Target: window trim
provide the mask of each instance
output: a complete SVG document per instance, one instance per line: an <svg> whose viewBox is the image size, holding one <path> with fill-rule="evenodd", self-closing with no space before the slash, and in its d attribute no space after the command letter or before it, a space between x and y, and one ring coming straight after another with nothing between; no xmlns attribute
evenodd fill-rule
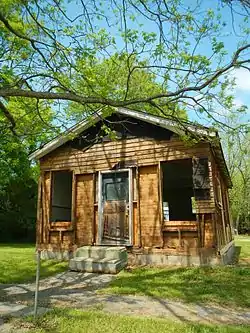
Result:
<svg viewBox="0 0 250 333"><path fill-rule="evenodd" d="M69 226L69 224L71 228L72 222L73 213L74 206L73 202L74 198L73 191L74 193L74 173L72 170L68 169L61 169L57 170L51 170L50 173L50 191L49 210L49 220L50 230L52 226L52 229L63 227L63 228ZM70 221L63 221L65 220L59 221L52 221L52 208L53 192L54 178L54 174L57 172L66 172L71 173L72 177L71 178L71 216Z"/></svg>

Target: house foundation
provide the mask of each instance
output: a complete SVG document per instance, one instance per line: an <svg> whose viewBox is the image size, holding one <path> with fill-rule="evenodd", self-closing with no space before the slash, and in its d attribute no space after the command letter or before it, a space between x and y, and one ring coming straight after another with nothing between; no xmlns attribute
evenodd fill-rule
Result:
<svg viewBox="0 0 250 333"><path fill-rule="evenodd" d="M166 249L139 249L127 248L126 263L129 266L154 266L158 267L177 266L181 267L204 266L209 266L230 265L234 263L235 257L235 245L233 241L218 253L215 249L191 249L187 252L181 251L170 251ZM114 247L108 247L94 246L88 246L79 248L63 249L59 250L55 248L45 249L41 250L41 259L46 260L56 260L60 261L65 260L71 260L70 268L74 270L82 270L87 267L88 271L92 269L97 272L99 267L97 258L101 260L105 258L114 259L120 259L118 258L109 258L110 257L109 253L121 253L120 248ZM73 262L75 258L82 258L83 262L87 258L92 258L97 259L90 263L91 262L82 263L80 259L77 259L79 263ZM84 252L87 251L92 252L88 254ZM124 249L123 251L122 250L124 256ZM124 264L121 268L125 266Z"/></svg>

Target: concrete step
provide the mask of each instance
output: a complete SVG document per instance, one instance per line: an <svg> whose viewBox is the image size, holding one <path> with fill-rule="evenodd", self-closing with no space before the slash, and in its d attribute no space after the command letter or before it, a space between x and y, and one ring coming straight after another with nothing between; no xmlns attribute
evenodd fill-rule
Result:
<svg viewBox="0 0 250 333"><path fill-rule="evenodd" d="M84 246L77 249L74 255L74 257L80 257L89 258L102 259L106 258L112 260L118 259L120 260L127 261L127 252L125 247L119 247L99 246Z"/></svg>
<svg viewBox="0 0 250 333"><path fill-rule="evenodd" d="M102 258L79 257L75 257L75 258L69 260L69 269L75 271L93 272L97 273L101 273L116 274L121 270L127 265L127 260L116 259Z"/></svg>

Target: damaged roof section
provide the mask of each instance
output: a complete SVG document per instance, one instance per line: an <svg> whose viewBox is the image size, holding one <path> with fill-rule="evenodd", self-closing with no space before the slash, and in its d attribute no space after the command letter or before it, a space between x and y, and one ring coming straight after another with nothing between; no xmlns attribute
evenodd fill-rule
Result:
<svg viewBox="0 0 250 333"><path fill-rule="evenodd" d="M116 108L113 114L119 116L132 118L158 127L166 130L165 133L171 132L179 136L180 138L185 136L194 138L198 141L202 141L210 143L212 150L213 150L215 159L220 169L228 187L232 187L232 183L225 160L222 149L218 133L215 129L210 128L189 122L183 121L178 122L178 121L150 114L140 111L133 110L125 108ZM102 111L98 111L93 116L86 120L80 122L74 126L52 140L39 149L30 154L29 158L38 160L68 142L73 140L78 136L100 122L105 120L110 115L104 115ZM160 135L159 131L158 135Z"/></svg>

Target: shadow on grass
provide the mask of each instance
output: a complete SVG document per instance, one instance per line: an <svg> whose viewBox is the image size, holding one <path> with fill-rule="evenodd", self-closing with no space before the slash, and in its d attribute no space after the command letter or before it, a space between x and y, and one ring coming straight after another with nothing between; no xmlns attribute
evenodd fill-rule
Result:
<svg viewBox="0 0 250 333"><path fill-rule="evenodd" d="M152 314L152 316L165 315L178 320L186 324L191 324L191 320L194 320L194 316L201 322L207 322L215 319L212 317L208 317L211 309L213 311L212 307L199 306L197 310L184 304L179 304L172 306L169 301L164 300L162 293L163 289L162 285L169 285L156 280L160 279L163 280L166 278L170 280L174 270L168 270L167 274L162 271L155 272L149 269L145 275L140 269L140 274L137 272L136 282L140 284L139 290L145 295L150 296L151 300L143 299L136 297L130 297L119 295L103 295L101 297L96 294L96 289L105 287L110 279L106 279L105 275L99 275L92 273L66 273L59 274L56 280L51 281L41 284L41 288L39 292L39 306L52 307L56 305L89 309L95 307L95 311L100 310L100 306L105 305L105 309L116 312L141 315L146 314ZM4 299L10 302L17 302L32 305L34 301L34 285L13 285L10 289L9 285L1 285L2 290L0 290L1 295L0 300ZM214 308L217 314L216 323L221 324L228 322L233 323L238 322L237 315L232 314L230 309L228 310ZM183 275L184 269L178 269L174 272ZM135 277L131 277L126 280L134 283ZM156 301L162 306L155 308L156 304L152 300ZM181 290L183 294L188 295L187 291ZM189 301L193 301L189 294ZM65 317L66 325L69 325ZM155 291L158 287L158 293ZM195 301L198 303L196 297ZM163 310L164 307L167 311Z"/></svg>
<svg viewBox="0 0 250 333"><path fill-rule="evenodd" d="M235 251L234 264L241 267L250 267L250 256L248 252L248 257L245 257L245 253L242 250L242 246L235 246Z"/></svg>
<svg viewBox="0 0 250 333"><path fill-rule="evenodd" d="M18 248L22 248L26 249L28 248L32 249L32 248L34 249L35 248L35 244L29 243L0 243L0 249L3 248L11 248L15 249Z"/></svg>
<svg viewBox="0 0 250 333"><path fill-rule="evenodd" d="M241 251L241 246L235 246L234 260L234 264L237 264L235 265L239 264L240 255Z"/></svg>
<svg viewBox="0 0 250 333"><path fill-rule="evenodd" d="M171 299L178 299L186 302L199 303L215 303L223 305L250 307L250 267L214 267L216 268L207 267L160 269L146 267L136 269L131 272L123 272L119 274L116 280L112 281L110 285L102 291L104 293L142 295L153 297Z"/></svg>

